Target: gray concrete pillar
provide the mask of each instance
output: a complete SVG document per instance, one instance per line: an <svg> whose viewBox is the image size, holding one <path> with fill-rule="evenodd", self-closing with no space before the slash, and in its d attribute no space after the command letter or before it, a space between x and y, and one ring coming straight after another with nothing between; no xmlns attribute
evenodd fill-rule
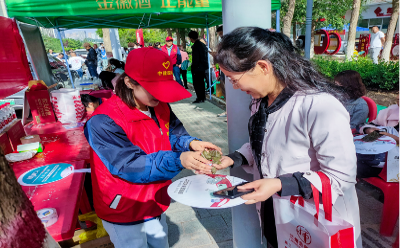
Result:
<svg viewBox="0 0 400 248"><path fill-rule="evenodd" d="M113 58L117 59L121 61L123 60L122 57L121 47L119 38L119 34L118 29L114 28L115 29L110 29L110 38L112 50L113 56Z"/></svg>
<svg viewBox="0 0 400 248"><path fill-rule="evenodd" d="M271 27L271 0L222 0L222 10L224 30L224 34L228 34L236 28L246 26L257 26L265 29ZM252 97L239 90L234 90L230 81L226 78L227 107L228 123L228 129L229 151L233 152L242 146L244 143L249 142L248 127L248 122L250 115L249 107ZM233 237L233 245L238 248L249 247L253 248L264 247L261 244L261 232L259 219L256 210L255 205L242 205L232 209ZM240 168L231 170L231 175L242 178L249 181L253 180L252 175L246 173Z"/></svg>

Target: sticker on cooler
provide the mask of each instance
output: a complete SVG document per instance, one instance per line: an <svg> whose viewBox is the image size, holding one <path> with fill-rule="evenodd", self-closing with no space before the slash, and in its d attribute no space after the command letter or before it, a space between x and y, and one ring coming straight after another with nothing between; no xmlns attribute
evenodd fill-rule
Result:
<svg viewBox="0 0 400 248"><path fill-rule="evenodd" d="M58 163L56 164L52 164L43 166L29 170L21 175L18 179L19 184L25 186L33 186L42 185L55 182L63 179L71 175L74 171L74 166L70 164L62 163Z"/></svg>

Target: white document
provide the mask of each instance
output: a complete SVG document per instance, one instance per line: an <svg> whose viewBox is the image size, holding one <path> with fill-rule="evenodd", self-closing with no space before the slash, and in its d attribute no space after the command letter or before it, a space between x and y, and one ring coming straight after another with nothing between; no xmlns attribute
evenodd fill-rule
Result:
<svg viewBox="0 0 400 248"><path fill-rule="evenodd" d="M243 204L245 201L240 197L233 199L219 198L212 195L213 192L234 186L246 181L237 177L222 175L195 175L179 179L172 183L168 188L168 193L170 197L176 201L189 206L198 208L209 209L228 208Z"/></svg>

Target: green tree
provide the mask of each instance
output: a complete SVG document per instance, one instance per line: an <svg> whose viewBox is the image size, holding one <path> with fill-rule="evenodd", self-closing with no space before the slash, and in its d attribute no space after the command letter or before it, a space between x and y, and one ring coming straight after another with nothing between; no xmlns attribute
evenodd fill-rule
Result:
<svg viewBox="0 0 400 248"><path fill-rule="evenodd" d="M61 45L59 39L55 38L52 38L48 36L42 36L45 47L47 52L50 48L51 49L55 52L61 52L62 50Z"/></svg>
<svg viewBox="0 0 400 248"><path fill-rule="evenodd" d="M386 62L390 60L390 55L392 44L393 37L396 27L397 21L399 17L399 0L394 0L392 3L392 14L386 35L386 39L382 53L381 59L382 59Z"/></svg>
<svg viewBox="0 0 400 248"><path fill-rule="evenodd" d="M312 23L312 27L311 52L313 56L314 44L314 39L313 39L315 31L319 29L330 25L331 28L339 30L342 30L344 25L349 22L344 18L347 11L352 8L353 0L338 0L334 1L328 0L318 0L313 3ZM296 0L295 10L293 15L292 24L299 24L305 27L306 19L306 4L307 0ZM283 0L282 3L282 16L285 16L288 10L289 4L289 0ZM365 3L367 1L363 0L362 3Z"/></svg>
<svg viewBox="0 0 400 248"><path fill-rule="evenodd" d="M143 29L143 35L144 41L146 44L150 43L161 42L162 43L168 35L166 30L158 29ZM135 42L137 41L136 34L136 29L124 29L122 28L118 29L121 47L127 47L129 42ZM103 37L103 33L102 29L97 29L96 34L97 34L101 37Z"/></svg>

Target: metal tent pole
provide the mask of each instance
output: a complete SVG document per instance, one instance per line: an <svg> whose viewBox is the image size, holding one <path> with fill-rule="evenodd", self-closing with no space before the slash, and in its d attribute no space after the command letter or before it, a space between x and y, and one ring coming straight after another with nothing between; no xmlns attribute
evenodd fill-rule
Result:
<svg viewBox="0 0 400 248"><path fill-rule="evenodd" d="M311 36L311 32L312 26L311 28L312 22L312 16L313 4L313 0L307 0L306 15L306 25L305 44L305 57L306 59L310 59L311 57L311 47L310 49L311 43L311 38L314 38L312 37Z"/></svg>
<svg viewBox="0 0 400 248"><path fill-rule="evenodd" d="M211 93L212 91L212 80L210 66L210 55L208 51L210 50L210 46L209 48L210 42L209 37L209 33L208 18L206 14L206 23L207 39L207 45L208 49L207 53L208 61L208 69L209 79L208 77L209 85L209 96L211 101L212 93Z"/></svg>
<svg viewBox="0 0 400 248"><path fill-rule="evenodd" d="M71 82L73 88L75 89L75 88L71 72L69 66L67 57L64 47L62 40L61 34L59 28L56 28L58 36L58 37L60 41L64 56L66 65L67 67L68 72Z"/></svg>
<svg viewBox="0 0 400 248"><path fill-rule="evenodd" d="M280 10L276 10L276 32L280 32Z"/></svg>

